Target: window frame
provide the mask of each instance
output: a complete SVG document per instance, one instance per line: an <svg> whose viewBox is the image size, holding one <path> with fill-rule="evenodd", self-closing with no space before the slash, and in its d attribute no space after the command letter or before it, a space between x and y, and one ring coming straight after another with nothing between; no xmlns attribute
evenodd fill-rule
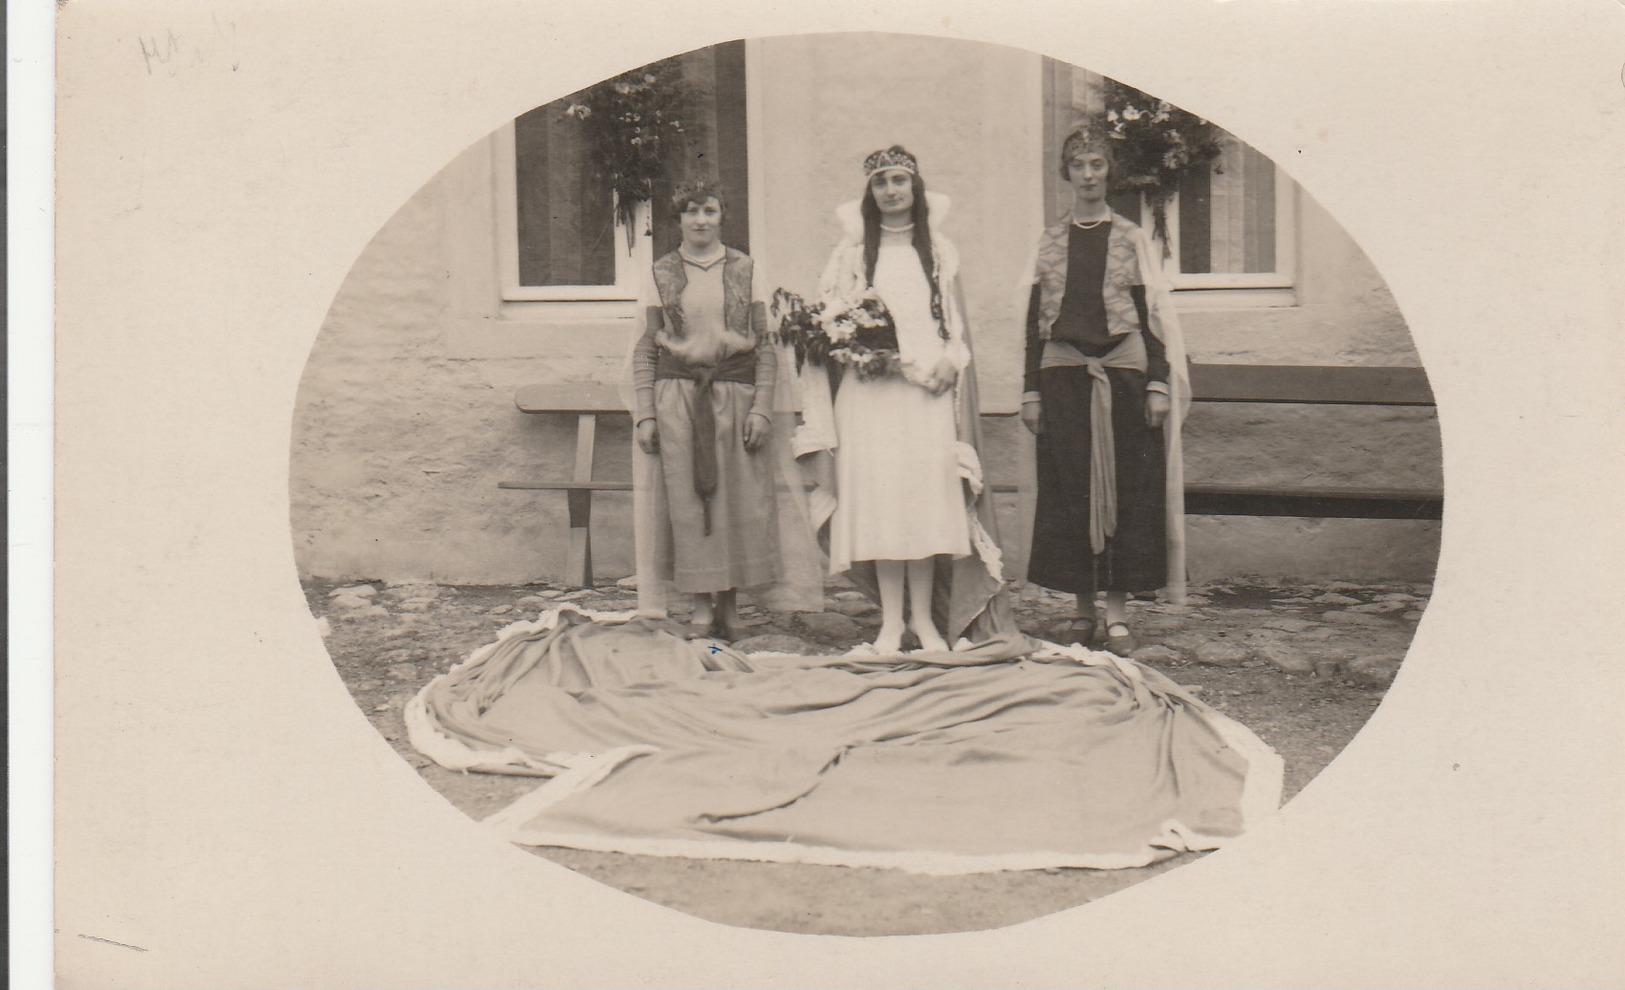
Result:
<svg viewBox="0 0 1625 990"><path fill-rule="evenodd" d="M500 298L505 303L537 303L560 304L547 309L564 309L566 304L593 304L581 308L600 311L605 303L633 306L639 301L642 274L652 266L652 239L649 235L650 225L649 202L635 203L630 230L618 217L614 223L617 248L615 252L616 276L614 283L601 285L528 286L521 284L519 273L518 214L515 134L513 121L509 121L495 133L493 162L494 204ZM630 235L630 251L622 247Z"/></svg>
<svg viewBox="0 0 1625 990"><path fill-rule="evenodd" d="M1170 198L1165 208L1171 264L1166 273L1171 289L1177 292L1201 292L1219 290L1292 290L1296 288L1298 204L1298 186L1273 159L1268 159L1275 172L1274 186L1275 212L1274 223L1276 267L1270 272L1230 273L1184 273L1177 270L1180 255L1179 200L1177 194ZM1246 148L1246 143L1226 132L1228 138Z"/></svg>

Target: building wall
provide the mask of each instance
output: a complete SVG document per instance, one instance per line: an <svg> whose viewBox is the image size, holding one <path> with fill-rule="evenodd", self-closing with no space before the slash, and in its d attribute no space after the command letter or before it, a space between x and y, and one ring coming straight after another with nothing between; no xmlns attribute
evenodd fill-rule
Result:
<svg viewBox="0 0 1625 990"><path fill-rule="evenodd" d="M616 382L636 321L588 311L543 319L536 308L501 303L496 276L492 139L468 149L405 204L358 258L320 331L300 390L291 458L292 524L300 569L310 576L513 583L558 577L563 571L567 526L563 493L498 490L501 479L569 477L576 427L564 417L521 415L512 404L515 388L530 382ZM919 156L927 183L955 202L943 229L959 245L986 413L988 470L995 478L1019 477L1032 446L1016 419L1022 344L1015 286L1043 218L1042 60L1035 54L987 45L903 36L844 35L762 39L750 43L753 250L774 283L809 294L839 231L831 209L862 192L861 158L874 149L899 142ZM1412 365L1418 362L1405 325L1379 275L1344 231L1307 196L1300 195L1297 306L1193 306L1184 319L1194 360L1261 363ZM1438 432L1430 412L1198 405L1186 433L1191 480L1424 486L1438 483ZM1437 554L1437 524L1383 521L1192 518L1190 562L1196 579L1238 574L1318 578L1428 580ZM632 562L627 496L608 492L595 498L594 563L603 578L628 574ZM598 477L628 477L628 424L608 416L599 428ZM1023 557L1015 500L1005 498L1000 511L1012 557Z"/></svg>

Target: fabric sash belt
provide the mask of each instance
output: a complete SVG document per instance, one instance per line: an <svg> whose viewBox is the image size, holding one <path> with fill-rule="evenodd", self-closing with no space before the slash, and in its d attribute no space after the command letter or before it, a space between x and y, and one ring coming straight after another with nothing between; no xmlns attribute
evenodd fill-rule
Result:
<svg viewBox="0 0 1625 990"><path fill-rule="evenodd" d="M1131 336L1104 355L1097 357L1082 355L1083 364L1091 378L1090 525L1091 548L1095 556L1103 553L1108 539L1115 535L1117 515L1116 447L1112 416L1112 390L1107 368L1120 368L1144 371L1143 343Z"/></svg>
<svg viewBox="0 0 1625 990"><path fill-rule="evenodd" d="M656 379L684 379L694 381L695 387L690 412L692 435L694 490L701 502L705 535L712 535L711 502L718 485L718 463L716 447L716 423L712 397L712 383L719 381L755 384L757 355L752 351L740 352L723 359L715 365L687 364L663 348L658 353L655 375Z"/></svg>

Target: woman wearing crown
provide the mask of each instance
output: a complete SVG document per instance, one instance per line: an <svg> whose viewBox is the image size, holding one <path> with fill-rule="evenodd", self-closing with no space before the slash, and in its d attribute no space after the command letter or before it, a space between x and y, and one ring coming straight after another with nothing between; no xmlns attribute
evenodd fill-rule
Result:
<svg viewBox="0 0 1625 990"><path fill-rule="evenodd" d="M932 226L947 214L947 197L927 193L916 158L895 145L866 158L863 197L836 210L845 231L820 280L820 297L828 312L848 310L870 295L879 296L895 326L898 350L895 373L878 377L846 373L836 385L832 416L836 498L829 533L830 571L846 572L878 597L883 619L873 646L882 655L900 652L905 631L913 632L924 651L945 651L960 636L985 644L997 639L1014 654L1027 646L1009 619L988 499L982 499L976 394L954 245ZM809 403L808 426L816 428L819 416Z"/></svg>
<svg viewBox="0 0 1625 990"><path fill-rule="evenodd" d="M1074 131L1063 144L1059 171L1071 190L1074 207L1044 231L1030 276L1026 317L1026 358L1022 420L1037 437L1037 493L1028 579L1039 585L1077 595L1077 617L1050 637L1089 645L1098 630L1095 611L1096 590L1105 591L1104 645L1124 656L1137 645L1127 623L1126 604L1129 594L1167 587L1176 600L1184 594L1183 507L1178 427L1190 397L1179 327L1161 278L1161 255L1138 226L1109 208L1106 197L1114 177L1110 134L1092 122Z"/></svg>
<svg viewBox="0 0 1625 990"><path fill-rule="evenodd" d="M725 196L714 182L697 181L680 184L670 200L670 216L681 227L681 246L654 262L646 302L646 327L629 360L635 441L634 488L640 610L664 615L668 589L693 596L689 635L734 640L746 634L737 614L737 590L752 588L769 608L812 610L822 606L822 588L805 513L801 480L789 457L788 436L794 418L778 400L778 349L767 336L761 273L751 257L722 243Z"/></svg>

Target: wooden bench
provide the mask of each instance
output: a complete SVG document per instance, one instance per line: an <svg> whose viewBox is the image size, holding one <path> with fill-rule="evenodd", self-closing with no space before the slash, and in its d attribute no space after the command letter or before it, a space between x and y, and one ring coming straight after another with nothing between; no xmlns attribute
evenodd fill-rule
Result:
<svg viewBox="0 0 1625 990"><path fill-rule="evenodd" d="M1191 367L1192 401L1207 403L1275 403L1409 407L1432 407L1435 403L1424 371L1420 368L1372 367L1274 366L1228 364L1198 364ZM1441 519L1444 493L1437 489L1381 489L1342 487L1186 484L1186 514L1409 519Z"/></svg>
<svg viewBox="0 0 1625 990"><path fill-rule="evenodd" d="M593 493L597 491L631 491L631 481L599 481L593 479L597 420L600 415L629 415L614 386L588 384L524 385L516 391L515 402L518 409L526 414L569 414L577 416L577 434L572 478L567 481L503 481L497 486L502 489L525 490L561 490L566 491L570 528L565 577L567 584L590 588L593 584L590 522Z"/></svg>
<svg viewBox="0 0 1625 990"><path fill-rule="evenodd" d="M1279 403L1431 407L1434 399L1421 368L1289 366L1198 364L1191 367L1193 401L1207 403ZM503 481L498 488L517 490L561 490L567 493L570 531L565 580L574 586L589 587L593 584L590 523L593 492L632 490L631 482L593 480L597 416L628 415L615 387L606 385L535 385L522 386L515 395L516 408L526 414L564 414L578 417L573 477L566 481ZM1380 489L1340 487L1187 484L1186 514L1351 518L1440 519L1443 495L1438 489ZM1020 490L1016 483L994 483L992 490L1006 495Z"/></svg>

